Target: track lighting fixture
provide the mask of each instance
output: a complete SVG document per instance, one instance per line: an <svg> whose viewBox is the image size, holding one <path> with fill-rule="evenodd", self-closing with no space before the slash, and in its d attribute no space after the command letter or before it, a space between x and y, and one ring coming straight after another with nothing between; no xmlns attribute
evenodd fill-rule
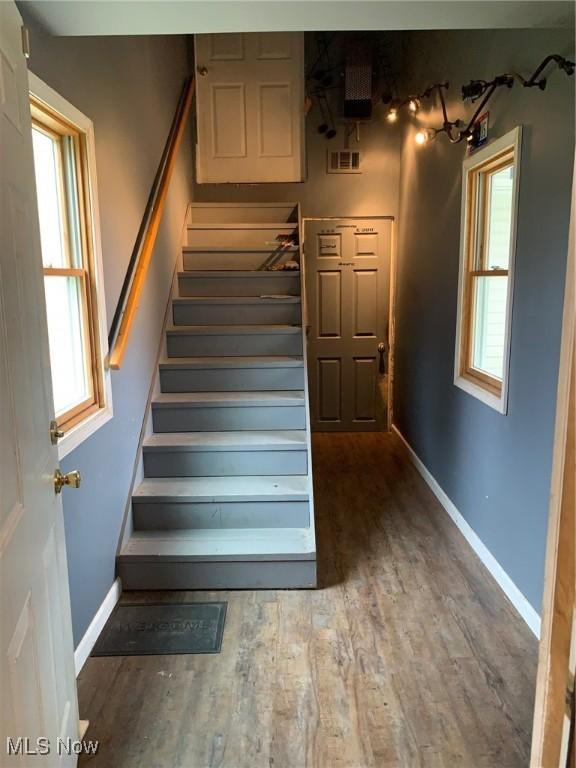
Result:
<svg viewBox="0 0 576 768"><path fill-rule="evenodd" d="M434 93L438 94L442 108L443 122L441 128L422 128L415 135L415 140L418 145L424 145L441 133L445 133L451 143L459 143L465 140L472 145L477 137L479 128L477 121L495 91L499 88L511 89L516 81L524 87L536 87L543 91L546 87L547 79L541 75L552 62L569 76L573 76L576 68L575 63L557 54L551 54L542 61L530 78L526 79L517 73L497 75L492 81L480 80L472 80L461 87L462 101L479 102L477 108L464 128L461 120L449 120L443 91L448 90L448 83L435 83L417 96L411 96L402 101L396 101L391 104L387 117L390 123L396 121L400 107L407 105L409 112L415 115L419 110L423 99L431 98Z"/></svg>

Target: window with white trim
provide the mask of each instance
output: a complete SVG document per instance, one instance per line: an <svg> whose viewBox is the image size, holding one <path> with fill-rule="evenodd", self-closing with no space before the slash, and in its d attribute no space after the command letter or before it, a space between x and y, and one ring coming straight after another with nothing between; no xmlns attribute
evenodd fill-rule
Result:
<svg viewBox="0 0 576 768"><path fill-rule="evenodd" d="M510 351L512 302L518 192L519 158L521 139L521 128L516 129L466 158L463 165L462 226L460 254L460 267L457 340L455 370L455 384L502 413L507 413L508 373Z"/></svg>
<svg viewBox="0 0 576 768"><path fill-rule="evenodd" d="M93 128L90 120L36 77L30 76L30 106L40 234L55 415L59 430L65 434L59 445L60 457L64 456L112 416L109 374L105 369L105 357L107 353L106 326L97 208Z"/></svg>

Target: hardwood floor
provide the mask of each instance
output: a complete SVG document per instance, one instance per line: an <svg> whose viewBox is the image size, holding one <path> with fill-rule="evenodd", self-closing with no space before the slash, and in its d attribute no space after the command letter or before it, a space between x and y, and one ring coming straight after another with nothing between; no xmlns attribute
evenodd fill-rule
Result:
<svg viewBox="0 0 576 768"><path fill-rule="evenodd" d="M98 755L80 759L80 766L123 768L506 768L528 766L538 644L406 458L398 438L387 434L315 434L313 441L320 588L315 591L275 591L127 593L124 600L228 600L228 613L221 655L90 658L79 678L80 714L90 720L88 738L101 740Z"/></svg>

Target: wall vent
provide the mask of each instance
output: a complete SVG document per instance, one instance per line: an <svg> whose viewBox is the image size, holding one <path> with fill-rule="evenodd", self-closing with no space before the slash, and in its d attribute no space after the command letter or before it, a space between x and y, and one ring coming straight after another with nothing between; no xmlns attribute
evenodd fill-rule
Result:
<svg viewBox="0 0 576 768"><path fill-rule="evenodd" d="M327 173L361 173L360 160L360 151L356 150L328 150L327 159Z"/></svg>

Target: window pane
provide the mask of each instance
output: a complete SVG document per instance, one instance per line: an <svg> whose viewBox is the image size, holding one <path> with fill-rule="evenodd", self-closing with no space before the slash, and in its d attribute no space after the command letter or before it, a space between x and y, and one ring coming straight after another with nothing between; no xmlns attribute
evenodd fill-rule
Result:
<svg viewBox="0 0 576 768"><path fill-rule="evenodd" d="M68 267L64 240L64 224L62 220L62 192L59 179L59 147L56 140L33 127L32 132L40 230L43 265L47 267Z"/></svg>
<svg viewBox="0 0 576 768"><path fill-rule="evenodd" d="M512 220L513 186L513 166L509 166L489 175L487 180L489 185L488 192L488 199L486 243L486 269L508 269L510 258L510 240Z"/></svg>
<svg viewBox="0 0 576 768"><path fill-rule="evenodd" d="M82 301L82 281L80 277L45 276L45 285L51 366L56 416L64 412L87 399L90 395L89 380L84 349L84 343Z"/></svg>
<svg viewBox="0 0 576 768"><path fill-rule="evenodd" d="M72 136L63 136L61 142L66 192L66 204L71 266L78 268L83 268L80 214L79 201L79 181L73 140Z"/></svg>
<svg viewBox="0 0 576 768"><path fill-rule="evenodd" d="M473 296L474 305L472 335L472 367L499 379L503 378L504 350L508 277L504 276L474 277Z"/></svg>

